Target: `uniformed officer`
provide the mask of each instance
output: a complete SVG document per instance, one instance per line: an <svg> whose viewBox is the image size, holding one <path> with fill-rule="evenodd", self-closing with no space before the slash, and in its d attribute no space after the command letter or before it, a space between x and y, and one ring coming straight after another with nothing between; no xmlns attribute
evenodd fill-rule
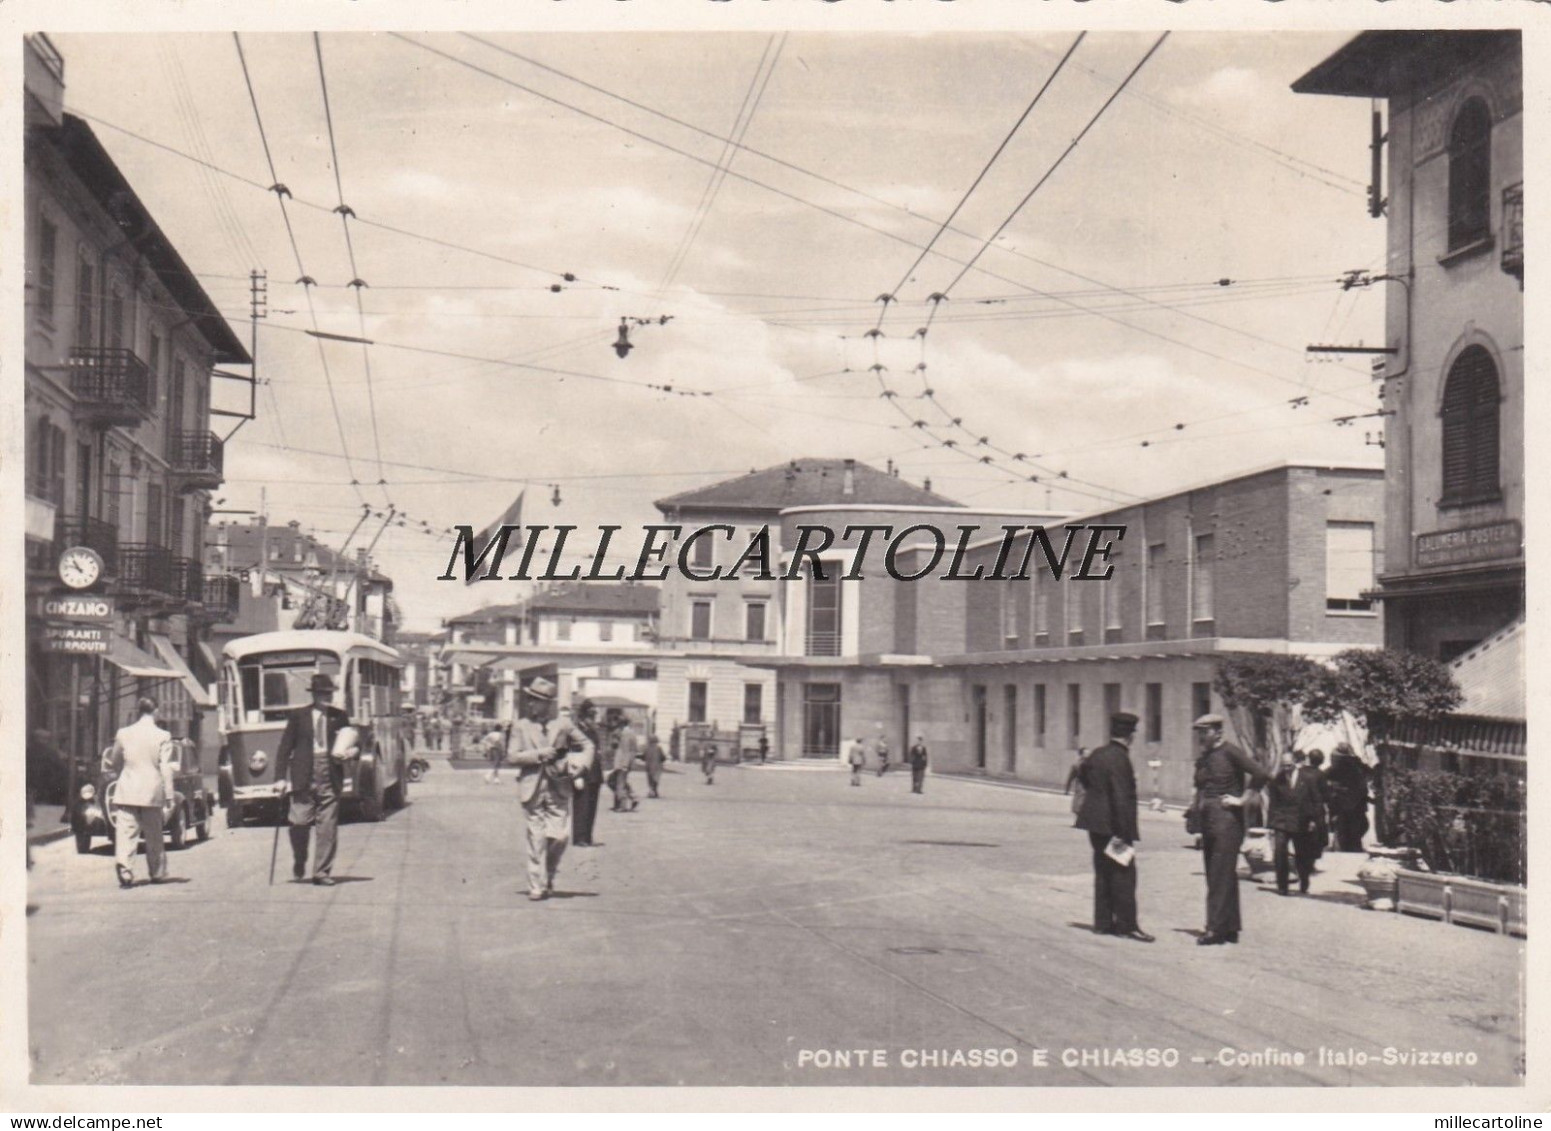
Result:
<svg viewBox="0 0 1551 1131"><path fill-rule="evenodd" d="M1219 945L1238 942L1241 926L1237 870L1237 861L1245 833L1243 808L1246 788L1259 788L1268 781L1268 775L1240 748L1223 740L1223 716L1205 713L1193 723L1201 752L1195 764L1196 802L1199 814L1204 869L1207 885L1206 931L1197 939L1198 945Z"/></svg>
<svg viewBox="0 0 1551 1131"><path fill-rule="evenodd" d="M1085 793L1075 826L1089 833L1095 877L1093 927L1095 934L1111 934L1148 944L1156 940L1138 926L1136 895L1137 866L1134 858L1123 864L1112 855L1112 843L1118 849L1133 848L1138 838L1135 776L1128 749L1139 719L1129 712L1118 712L1110 716L1110 741L1092 752L1081 766L1080 774Z"/></svg>

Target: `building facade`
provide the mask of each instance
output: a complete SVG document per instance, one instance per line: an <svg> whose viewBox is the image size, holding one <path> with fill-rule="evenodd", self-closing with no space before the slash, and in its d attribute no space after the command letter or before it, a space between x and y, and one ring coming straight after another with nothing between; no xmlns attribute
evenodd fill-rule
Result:
<svg viewBox="0 0 1551 1131"><path fill-rule="evenodd" d="M213 705L205 643L211 623L236 612L236 579L206 571L202 550L212 491L223 481L223 442L212 427L211 384L217 364L248 365L251 358L85 121L63 112L64 62L44 35L24 41L26 83L24 177L26 289L24 390L26 482L27 669L29 738L53 760L71 767L91 763L142 694L155 697L175 735L200 739ZM54 598L72 581L86 583L79 592L99 598L90 625L61 621Z"/></svg>
<svg viewBox="0 0 1551 1131"><path fill-rule="evenodd" d="M1218 657L1240 651L1327 656L1347 646L1377 646L1383 637L1378 609L1370 597L1383 547L1382 473L1379 469L1292 464L1245 474L1145 502L1069 520L1124 528L1110 554L1114 575L1102 581L1057 580L1034 567L1029 580L901 580L871 576L854 584L855 617L843 629L839 655L818 655L802 636L801 596L788 597L787 652L760 662L778 677L777 747L785 757L834 757L838 738L885 739L896 755L919 735L925 739L937 770L977 772L1061 788L1077 750L1104 742L1109 714L1126 709L1142 719L1134 752L1141 791L1175 801L1189 799L1194 755L1189 722L1221 705L1211 687ZM994 572L1003 539L993 534L970 547L962 572ZM1063 520L1052 519L1053 547L1060 554ZM783 523L813 516L806 510L783 515ZM1011 560L1022 559L1021 538Z"/></svg>
<svg viewBox="0 0 1551 1131"><path fill-rule="evenodd" d="M517 692L536 673L556 682L561 703L579 696L608 696L627 700L649 711L656 710L657 657L653 651L658 633L660 589L645 584L554 583L519 602L491 606L444 621L448 638L439 655L447 673L447 696L463 702L465 713L507 720L518 717Z"/></svg>
<svg viewBox="0 0 1551 1131"><path fill-rule="evenodd" d="M745 568L735 580L695 581L674 568L663 583L658 666L658 698L663 726L705 722L723 729L774 724L776 681L770 670L749 665L744 660L775 657L782 651L781 626L785 621L780 584ZM698 572L730 568L760 529L770 530L772 561L783 553L781 512L789 507L844 504L952 508L960 504L903 481L892 469L883 472L854 460L799 459L656 501L665 523L682 524L685 533L717 523L733 529L695 540L688 562ZM830 612L830 619L831 648L839 638L838 612Z"/></svg>
<svg viewBox="0 0 1551 1131"><path fill-rule="evenodd" d="M1376 184L1371 196L1387 220L1387 348L1381 372L1386 410L1386 548L1378 594L1384 605L1387 644L1450 661L1524 616L1524 469L1522 44L1518 31L1398 31L1362 33L1295 83L1295 92L1379 99L1387 104L1386 148L1387 194Z"/></svg>
<svg viewBox="0 0 1551 1131"><path fill-rule="evenodd" d="M340 553L303 530L299 521L271 524L263 515L248 523L221 523L211 527L206 540L206 558L226 573L245 578L255 597L276 601L275 617L281 629L326 629L357 632L394 646L400 617L393 597L393 579L376 569L363 546L352 555Z"/></svg>

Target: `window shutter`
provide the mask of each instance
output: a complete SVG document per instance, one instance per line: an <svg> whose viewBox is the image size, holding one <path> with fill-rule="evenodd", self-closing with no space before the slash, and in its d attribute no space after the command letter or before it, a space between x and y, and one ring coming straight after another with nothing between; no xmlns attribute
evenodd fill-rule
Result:
<svg viewBox="0 0 1551 1131"><path fill-rule="evenodd" d="M1446 502L1490 497L1499 490L1499 414L1500 398L1496 368L1489 353L1481 346L1472 346L1461 352L1450 370L1443 399L1442 500Z"/></svg>

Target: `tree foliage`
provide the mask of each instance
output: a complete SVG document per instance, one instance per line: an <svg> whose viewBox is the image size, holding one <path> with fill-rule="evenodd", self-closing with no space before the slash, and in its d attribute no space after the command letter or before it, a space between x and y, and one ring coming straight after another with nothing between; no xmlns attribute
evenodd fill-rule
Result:
<svg viewBox="0 0 1551 1131"><path fill-rule="evenodd" d="M1389 650L1349 649L1337 654L1328 665L1298 655L1246 654L1221 659L1213 685L1231 713L1237 735L1263 765L1274 767L1282 751L1292 746L1304 724L1335 724L1345 712L1362 720L1372 730L1379 719L1395 717L1431 718L1450 711L1461 702L1461 694L1447 666L1422 655Z"/></svg>
<svg viewBox="0 0 1551 1131"><path fill-rule="evenodd" d="M1462 700L1462 694L1447 666L1425 655L1384 649L1378 650L1348 649L1333 657L1335 690L1342 708L1366 721L1371 729L1378 718L1434 718L1455 709Z"/></svg>

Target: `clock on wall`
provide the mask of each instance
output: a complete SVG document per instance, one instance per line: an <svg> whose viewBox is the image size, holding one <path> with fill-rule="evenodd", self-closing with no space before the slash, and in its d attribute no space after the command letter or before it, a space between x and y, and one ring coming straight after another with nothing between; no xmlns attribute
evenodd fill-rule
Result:
<svg viewBox="0 0 1551 1131"><path fill-rule="evenodd" d="M65 549L60 556L58 566L58 575L64 584L74 589L84 589L93 585L101 578L103 571L103 559L96 551L88 547L77 546Z"/></svg>

